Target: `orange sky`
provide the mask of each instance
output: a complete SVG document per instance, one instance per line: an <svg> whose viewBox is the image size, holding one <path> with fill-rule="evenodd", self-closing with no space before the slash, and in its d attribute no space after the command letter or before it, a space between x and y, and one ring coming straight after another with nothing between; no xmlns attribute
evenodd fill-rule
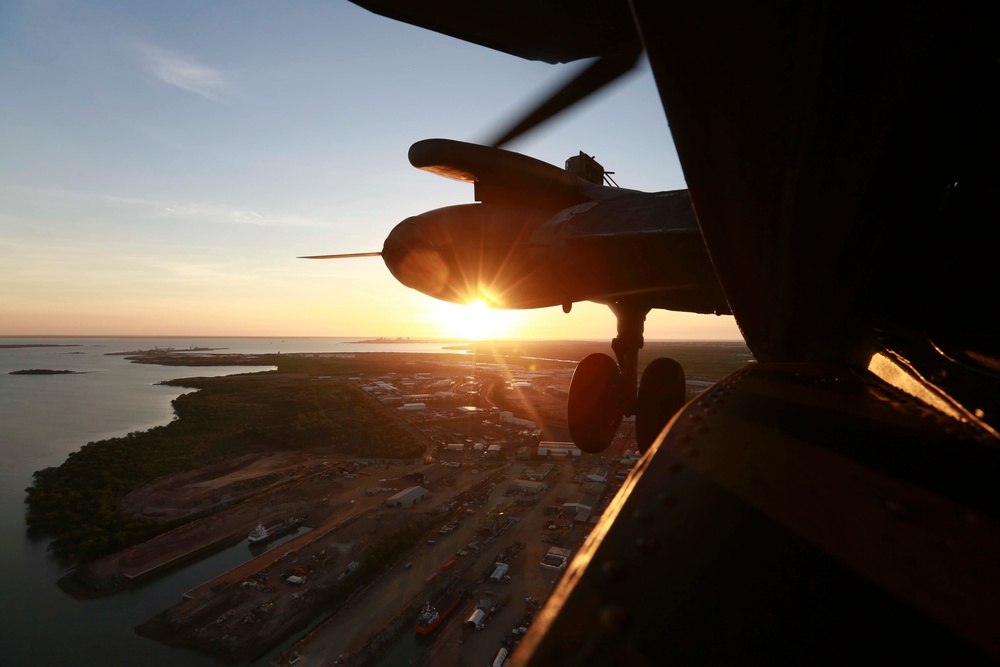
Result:
<svg viewBox="0 0 1000 667"><path fill-rule="evenodd" d="M473 187L413 169L405 158L412 142L439 136L479 143L581 63L556 66L527 61L374 15L348 3L264 4L248 14L242 4L100 3L89 4L29 3L7 17L6 67L0 69L3 112L0 121L0 335L391 336L434 337L613 338L615 321L607 307L579 303L568 316L556 308L527 313L481 313L438 302L397 284L379 259L314 262L295 258L302 255L377 251L394 224L420 212L473 201ZM651 74L643 61L634 73L508 147L558 166L582 150L599 160L622 187L651 192L684 188L685 183ZM654 312L647 321L647 339L741 338L732 318Z"/></svg>

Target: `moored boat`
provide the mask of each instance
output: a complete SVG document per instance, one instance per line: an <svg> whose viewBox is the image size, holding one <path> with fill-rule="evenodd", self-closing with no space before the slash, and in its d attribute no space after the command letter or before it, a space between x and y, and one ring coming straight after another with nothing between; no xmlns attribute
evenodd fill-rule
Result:
<svg viewBox="0 0 1000 667"><path fill-rule="evenodd" d="M261 544L286 534L298 528L302 523L302 519L290 518L266 528L260 521L258 524L248 536L247 541L252 545Z"/></svg>
<svg viewBox="0 0 1000 667"><path fill-rule="evenodd" d="M445 590L432 602L426 602L417 618L415 629L418 634L425 635L432 633L458 606L462 598L462 593L452 594ZM443 609L440 605L449 605Z"/></svg>

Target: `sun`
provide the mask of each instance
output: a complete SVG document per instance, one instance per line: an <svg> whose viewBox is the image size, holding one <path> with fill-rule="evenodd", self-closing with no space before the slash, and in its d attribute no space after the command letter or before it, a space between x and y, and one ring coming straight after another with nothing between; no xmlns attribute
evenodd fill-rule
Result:
<svg viewBox="0 0 1000 667"><path fill-rule="evenodd" d="M466 305L460 305L439 301L435 303L435 319L438 324L441 337L477 340L514 337L523 315L520 311L505 310L490 308L483 300L476 300Z"/></svg>

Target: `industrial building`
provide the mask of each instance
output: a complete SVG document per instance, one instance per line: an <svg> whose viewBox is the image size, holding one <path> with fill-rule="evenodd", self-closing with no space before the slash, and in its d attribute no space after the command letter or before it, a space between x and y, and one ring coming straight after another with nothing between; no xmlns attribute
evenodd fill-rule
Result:
<svg viewBox="0 0 1000 667"><path fill-rule="evenodd" d="M512 486L516 489L528 494L534 494L539 493L547 487L541 482L522 479L517 479L513 481Z"/></svg>
<svg viewBox="0 0 1000 667"><path fill-rule="evenodd" d="M407 488L391 497L385 501L385 506L400 508L411 507L430 494L428 490L417 486Z"/></svg>
<svg viewBox="0 0 1000 667"><path fill-rule="evenodd" d="M507 411L500 411L500 421L531 429L535 429L536 425L534 421L514 417L513 412Z"/></svg>
<svg viewBox="0 0 1000 667"><path fill-rule="evenodd" d="M525 468L522 474L523 477L528 480L537 481L543 480L556 468L550 464L544 464L530 468Z"/></svg>
<svg viewBox="0 0 1000 667"><path fill-rule="evenodd" d="M566 515L573 516L575 521L582 522L587 522L598 504L598 497L587 495L582 495L578 501L564 503L563 507Z"/></svg>
<svg viewBox="0 0 1000 667"><path fill-rule="evenodd" d="M507 572L509 569L509 563L495 563L495 569L488 579L495 583L499 583L507 576Z"/></svg>
<svg viewBox="0 0 1000 667"><path fill-rule="evenodd" d="M543 558L539 566L544 569L561 571L565 569L572 552L568 549L553 546Z"/></svg>
<svg viewBox="0 0 1000 667"><path fill-rule="evenodd" d="M426 465L422 468L414 471L403 476L408 480L417 485L426 488L435 484L451 472L439 463L435 462Z"/></svg>
<svg viewBox="0 0 1000 667"><path fill-rule="evenodd" d="M605 483L588 482L581 485L580 490L585 495L599 498L603 496L609 485Z"/></svg>
<svg viewBox="0 0 1000 667"><path fill-rule="evenodd" d="M588 481L601 483L603 482L607 482L610 474L610 469L605 466L601 467L595 468L588 472L586 477Z"/></svg>
<svg viewBox="0 0 1000 667"><path fill-rule="evenodd" d="M582 451L571 442L540 442L537 449L537 453L539 457L557 457L561 458L572 457L578 457L582 455Z"/></svg>

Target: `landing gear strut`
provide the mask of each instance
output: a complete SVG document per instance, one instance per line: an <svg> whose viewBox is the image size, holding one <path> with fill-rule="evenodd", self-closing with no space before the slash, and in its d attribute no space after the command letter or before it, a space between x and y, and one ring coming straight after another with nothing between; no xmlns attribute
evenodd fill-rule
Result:
<svg viewBox="0 0 1000 667"><path fill-rule="evenodd" d="M636 434L638 447L643 454L655 440L664 427L685 402L685 377L680 364L669 358L656 359L645 370L637 393L638 352L644 345L643 332L645 318L651 308L625 302L609 305L616 316L618 333L611 345L618 361L605 354L591 354L580 363L575 372L570 386L567 415L570 434L574 442L581 450L593 453L604 451L611 443L624 415L636 415Z"/></svg>

